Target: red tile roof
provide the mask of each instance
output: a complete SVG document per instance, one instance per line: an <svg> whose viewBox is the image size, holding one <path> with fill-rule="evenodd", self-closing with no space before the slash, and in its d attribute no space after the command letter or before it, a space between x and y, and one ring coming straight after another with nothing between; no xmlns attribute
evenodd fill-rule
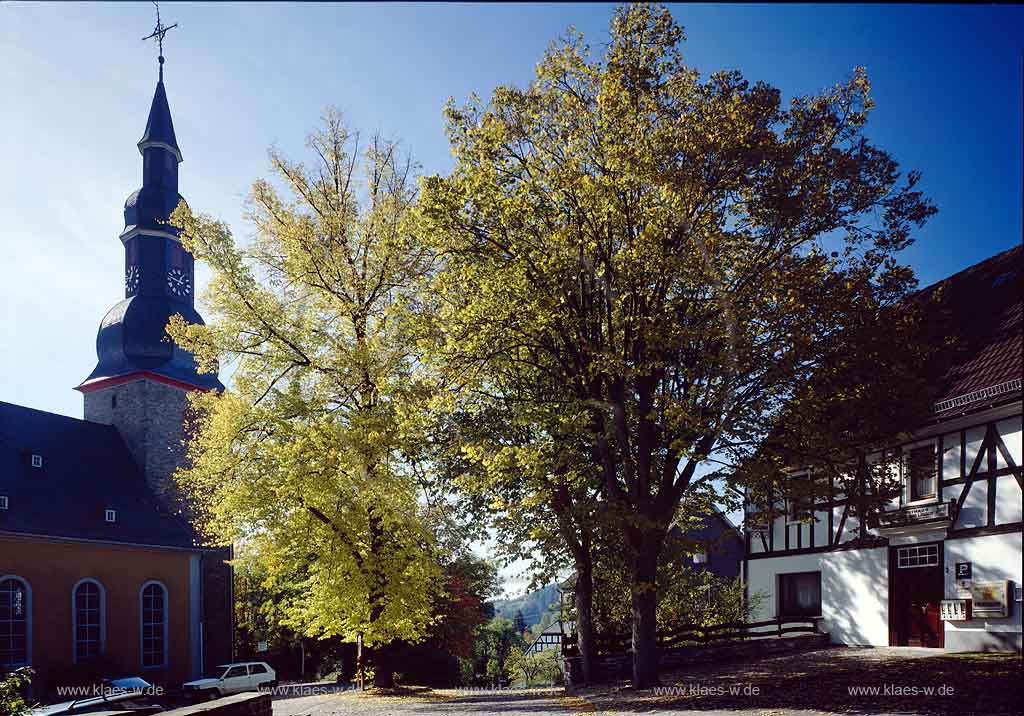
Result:
<svg viewBox="0 0 1024 716"><path fill-rule="evenodd" d="M939 417L947 417L990 404L1020 397L1021 392L1023 323L1022 286L1024 279L1024 252L1019 245L964 270L921 291L923 297L942 287L942 303L949 312L936 319L948 322L943 335L956 337L959 341L960 357L946 374L936 398L936 412Z"/></svg>

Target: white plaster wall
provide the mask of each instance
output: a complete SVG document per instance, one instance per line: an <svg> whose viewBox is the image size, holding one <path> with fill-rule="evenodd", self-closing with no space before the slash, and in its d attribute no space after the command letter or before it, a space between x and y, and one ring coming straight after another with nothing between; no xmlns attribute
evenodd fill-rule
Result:
<svg viewBox="0 0 1024 716"><path fill-rule="evenodd" d="M996 495L996 517L995 521L997 525L1019 522L1024 518L1022 507L1022 491L1013 475L1005 475L997 478Z"/></svg>
<svg viewBox="0 0 1024 716"><path fill-rule="evenodd" d="M822 575L822 618L821 628L829 633L833 642L854 645L888 645L888 601L887 548L851 550L752 560L748 562L748 593L752 595L760 593L764 597L751 619L755 621L773 619L779 614L776 590L777 575L797 572L820 571Z"/></svg>
<svg viewBox="0 0 1024 716"><path fill-rule="evenodd" d="M969 490L968 495L964 501L959 513L956 524L956 529L960 529L987 526L988 498L988 481L983 479L976 481L969 486L958 486ZM959 499L959 491L955 495Z"/></svg>
<svg viewBox="0 0 1024 716"><path fill-rule="evenodd" d="M888 621L888 548L846 550L822 554L822 576L823 628L829 632L833 642L852 645L886 646L889 642Z"/></svg>
<svg viewBox="0 0 1024 716"><path fill-rule="evenodd" d="M1022 463L1022 416L1018 416L1020 415L997 422L997 430L1007 449L1018 468ZM1007 466L1001 452L997 456L997 467L1002 468Z"/></svg>
<svg viewBox="0 0 1024 716"><path fill-rule="evenodd" d="M1014 599L1013 587L1022 584L1022 536L1020 532L1006 534L975 537L945 541L945 597L952 599L959 598L955 582L955 563L960 562L972 562L972 580L977 581L1012 581L1010 599ZM951 632L965 631L970 632L1006 632L1022 634L1021 602L1014 602L1011 606L1011 616L1005 619L975 619L959 622L944 622L948 642Z"/></svg>
<svg viewBox="0 0 1024 716"><path fill-rule="evenodd" d="M774 619L778 613L778 603L776 591L776 575L786 573L820 571L822 553L814 553L772 558L749 560L747 577L748 595L757 602L751 621L760 621Z"/></svg>

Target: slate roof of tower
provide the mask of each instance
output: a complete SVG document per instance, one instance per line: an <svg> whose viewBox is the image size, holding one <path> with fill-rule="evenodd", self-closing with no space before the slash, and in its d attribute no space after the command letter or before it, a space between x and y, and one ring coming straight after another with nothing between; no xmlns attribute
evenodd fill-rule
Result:
<svg viewBox="0 0 1024 716"><path fill-rule="evenodd" d="M940 418L990 405L1020 398L1021 390L1023 329L1022 284L1024 280L1024 250L1018 245L966 269L922 290L921 295L927 297L942 287L941 305L949 312L936 319L945 322L945 335L955 337L959 340L958 358L945 376L935 399L937 406L952 400L957 403L936 412Z"/></svg>
<svg viewBox="0 0 1024 716"><path fill-rule="evenodd" d="M165 332L171 315L179 314L190 324L204 324L201 316L190 306L172 303L163 298L137 295L122 300L111 308L102 320L96 339L97 365L79 388L95 382L140 371L147 371L208 390L223 390L223 386L215 373L199 373L193 355L169 340Z"/></svg>
<svg viewBox="0 0 1024 716"><path fill-rule="evenodd" d="M192 529L182 518L162 511L115 427L80 420L0 401L0 494L8 497L8 510L0 510L0 532L183 548L193 546ZM105 509L116 509L116 522L105 523ZM42 468L32 468L31 457L34 453L42 457Z"/></svg>
<svg viewBox="0 0 1024 716"><path fill-rule="evenodd" d="M175 149L180 157L180 150L177 143L165 88L162 79L157 84L147 122L143 136L139 143L140 146L154 142L165 144Z"/></svg>

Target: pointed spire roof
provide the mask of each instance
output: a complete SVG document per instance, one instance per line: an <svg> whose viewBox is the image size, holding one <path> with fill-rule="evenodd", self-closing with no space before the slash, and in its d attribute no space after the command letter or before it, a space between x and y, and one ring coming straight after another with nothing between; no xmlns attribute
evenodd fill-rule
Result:
<svg viewBox="0 0 1024 716"><path fill-rule="evenodd" d="M177 143L170 111L162 76L163 72L161 67L160 78L156 87L143 137L138 144L140 152L148 147L157 146L172 152L176 157L178 162L182 162L182 156Z"/></svg>

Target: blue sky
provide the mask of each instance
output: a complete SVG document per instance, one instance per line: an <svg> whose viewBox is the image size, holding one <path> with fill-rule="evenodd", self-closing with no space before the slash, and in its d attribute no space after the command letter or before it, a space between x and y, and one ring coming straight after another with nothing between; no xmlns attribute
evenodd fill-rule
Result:
<svg viewBox="0 0 1024 716"><path fill-rule="evenodd" d="M448 95L462 101L471 91L486 97L498 83L527 84L546 45L572 24L597 48L607 41L612 5L334 4L163 4L164 23L179 22L165 43L167 91L182 152L181 191L193 208L227 220L240 238L250 233L241 218L241 202L252 180L266 173L266 148L274 142L294 156L326 104L339 105L354 128L400 138L427 172L445 171L451 164L440 112ZM141 182L141 160L135 146L143 130L157 72L155 47L140 40L154 25L152 5L140 2L101 4L0 3L0 231L6 273L0 285L0 399L80 418L82 397L72 390L93 367L95 331L106 310L122 297L121 205ZM795 5L674 5L671 11L687 31L687 61L705 73L726 67L779 87L785 96L816 91L843 80L856 64L868 67L877 106L867 133L906 167L923 171L923 187L941 209L904 256L927 284L1012 245L1021 240L1022 62L1024 7Z"/></svg>

